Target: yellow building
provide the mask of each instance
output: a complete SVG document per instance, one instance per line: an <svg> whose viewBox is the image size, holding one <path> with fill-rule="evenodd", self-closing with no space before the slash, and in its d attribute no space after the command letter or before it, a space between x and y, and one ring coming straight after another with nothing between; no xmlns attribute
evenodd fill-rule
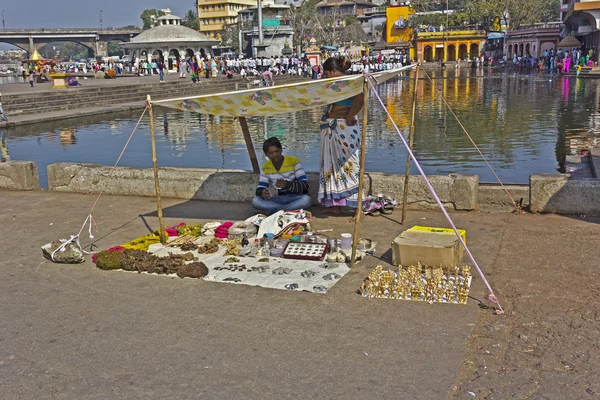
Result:
<svg viewBox="0 0 600 400"><path fill-rule="evenodd" d="M410 49L411 47L413 32L413 28L409 27L408 22L409 16L414 14L416 11L407 5L400 5L396 6L390 6L386 8L386 48L402 48L406 50ZM411 58L415 58L411 48Z"/></svg>
<svg viewBox="0 0 600 400"><path fill-rule="evenodd" d="M446 61L455 61L459 60L472 59L479 56L487 37L486 31L480 30L460 30L456 31L428 32L419 32L416 39L417 43L417 59L427 62L442 60Z"/></svg>
<svg viewBox="0 0 600 400"><path fill-rule="evenodd" d="M408 26L408 22L409 16L415 13L413 9L405 5L398 6L390 6L386 8L386 34L387 42L409 42L411 39L413 29Z"/></svg>
<svg viewBox="0 0 600 400"><path fill-rule="evenodd" d="M257 6L257 0L197 0L197 12L200 23L200 32L207 34L210 38L216 38L220 39L221 34L224 25L235 23L238 12L252 6Z"/></svg>

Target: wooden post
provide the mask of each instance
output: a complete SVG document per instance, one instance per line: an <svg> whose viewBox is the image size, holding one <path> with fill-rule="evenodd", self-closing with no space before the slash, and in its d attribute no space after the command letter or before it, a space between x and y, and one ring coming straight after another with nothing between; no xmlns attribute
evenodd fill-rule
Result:
<svg viewBox="0 0 600 400"><path fill-rule="evenodd" d="M151 144L152 154L152 160L154 173L155 183L155 187L157 203L157 212L159 221L160 237L161 243L165 246L167 241L163 218L160 193L160 188L158 172L156 149L153 116L153 112L150 95L148 95L146 102L149 111L150 127Z"/></svg>
<svg viewBox="0 0 600 400"><path fill-rule="evenodd" d="M260 168L257 159L252 140L249 130L246 118L244 117L239 117L239 121L242 129L243 134L254 173L260 173Z"/></svg>
<svg viewBox="0 0 600 400"><path fill-rule="evenodd" d="M411 123L409 135L409 147L412 152L413 147L415 131L416 104L417 100L417 94L419 74L419 66L417 65L416 71L416 75L414 87ZM401 224L405 224L406 214L406 210L409 187L410 172L411 160L410 154L408 153L407 158L405 176L403 196Z"/></svg>
<svg viewBox="0 0 600 400"><path fill-rule="evenodd" d="M361 139L360 169L359 172L358 199L357 198L358 205L356 210L351 259L350 267L352 268L356 263L356 254L359 237L360 220L362 215L363 186L365 165L366 149L366 139L368 116L368 96L369 90L367 78L364 76L363 91L363 96L364 100Z"/></svg>

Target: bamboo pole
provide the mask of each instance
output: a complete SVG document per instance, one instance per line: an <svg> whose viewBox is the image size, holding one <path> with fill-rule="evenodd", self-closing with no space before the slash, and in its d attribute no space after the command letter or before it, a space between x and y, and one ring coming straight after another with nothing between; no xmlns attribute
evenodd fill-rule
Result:
<svg viewBox="0 0 600 400"><path fill-rule="evenodd" d="M351 261L350 267L352 268L356 263L356 254L359 238L360 220L363 213L362 210L363 187L366 151L366 139L368 116L368 90L369 90L367 78L365 75L363 86L363 99L364 97L362 126L361 139L360 168L359 173L358 198L357 201L358 205L356 211L352 246Z"/></svg>
<svg viewBox="0 0 600 400"><path fill-rule="evenodd" d="M409 135L409 147L412 152L413 147L415 131L415 120L416 112L417 94L419 74L419 67L417 64L416 73L416 77L414 87L411 123ZM404 184L402 210L401 224L404 225L406 218L406 210L409 187L410 172L411 160L410 154L407 155L405 177Z"/></svg>
<svg viewBox="0 0 600 400"><path fill-rule="evenodd" d="M160 237L161 243L166 246L166 234L164 224L161 202L159 178L158 171L156 149L154 126L153 114L153 110L151 102L151 98L149 94L146 101L149 112L152 156L153 169L154 171L155 187L157 203L157 212L159 221Z"/></svg>
<svg viewBox="0 0 600 400"><path fill-rule="evenodd" d="M260 168L258 163L251 136L249 130L247 121L245 117L239 117L240 126L241 126L244 138L254 173L260 173Z"/></svg>

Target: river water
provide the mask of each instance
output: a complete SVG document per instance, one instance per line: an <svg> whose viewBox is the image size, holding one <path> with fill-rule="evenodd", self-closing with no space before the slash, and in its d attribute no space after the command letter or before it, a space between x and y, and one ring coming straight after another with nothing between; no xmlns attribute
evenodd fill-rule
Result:
<svg viewBox="0 0 600 400"><path fill-rule="evenodd" d="M600 145L600 80L542 75L522 75L490 69L476 71L466 70L429 72L435 79L418 81L416 130L414 147L416 156L428 174L479 174L481 182L494 182L495 178L454 117L445 107L439 93L443 94L462 126L470 134L500 178L506 183L527 183L530 174L563 172L565 155L579 153L591 144ZM113 165L142 112L106 115L12 128L1 132L3 158L14 160L28 160L37 162L42 186L47 186L46 165L59 162L75 162ZM239 169L252 170L238 122L234 119L195 114L155 107L158 159L160 166ZM264 160L261 144L265 137L276 136L281 139L286 154L299 156L308 171L318 171L320 108L291 114L262 118L249 118L248 122L260 162ZM380 105L371 93L367 139L366 171L404 174L407 153ZM404 78L381 85L378 90L395 121L406 136L409 129L415 81ZM121 161L120 166L151 167L149 121L145 116Z"/></svg>

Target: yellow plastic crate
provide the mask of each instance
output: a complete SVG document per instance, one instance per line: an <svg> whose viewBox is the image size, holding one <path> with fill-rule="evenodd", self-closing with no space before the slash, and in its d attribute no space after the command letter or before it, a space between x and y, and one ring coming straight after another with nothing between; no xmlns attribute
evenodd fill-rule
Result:
<svg viewBox="0 0 600 400"><path fill-rule="evenodd" d="M414 226L406 231L408 232L413 232L434 233L455 235L454 229L450 228L430 227L422 226ZM466 230L458 229L458 231L464 242L467 243Z"/></svg>

